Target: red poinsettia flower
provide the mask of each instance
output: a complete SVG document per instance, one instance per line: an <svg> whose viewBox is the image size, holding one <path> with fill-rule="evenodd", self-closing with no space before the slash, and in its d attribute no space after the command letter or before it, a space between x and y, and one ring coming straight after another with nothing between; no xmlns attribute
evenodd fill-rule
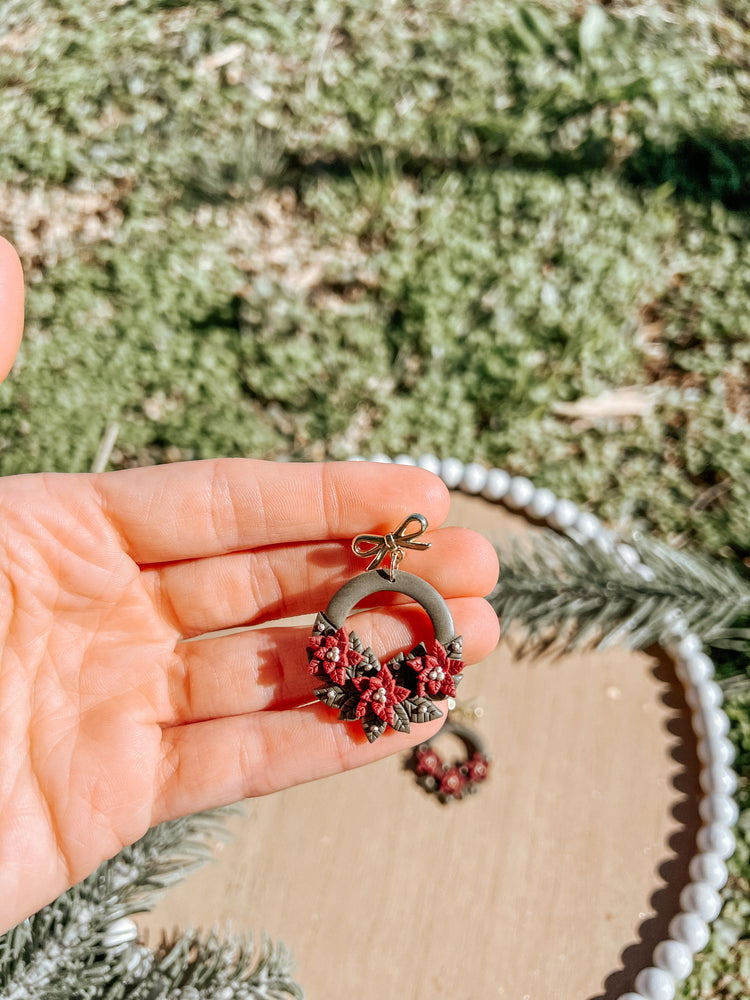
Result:
<svg viewBox="0 0 750 1000"><path fill-rule="evenodd" d="M362 661L363 656L350 647L347 633L342 627L333 635L312 636L308 650L310 654L310 672L318 676L322 671L336 684L343 685L347 675L347 667L354 667Z"/></svg>
<svg viewBox="0 0 750 1000"><path fill-rule="evenodd" d="M471 782L477 783L487 779L489 768L489 762L488 758L476 752L469 761L466 762L465 766L468 777Z"/></svg>
<svg viewBox="0 0 750 1000"><path fill-rule="evenodd" d="M458 765L453 765L443 772L440 781L440 786L439 791L442 795L454 797L460 797L467 782L467 778L461 771Z"/></svg>
<svg viewBox="0 0 750 1000"><path fill-rule="evenodd" d="M353 677L353 683L359 693L360 698L356 710L356 718L363 718L369 708L376 716L392 725L395 718L394 706L402 702L409 696L410 692L407 688L397 686L394 678L386 666L382 666L380 670L374 677Z"/></svg>
<svg viewBox="0 0 750 1000"><path fill-rule="evenodd" d="M416 773L437 777L442 776L442 761L438 754L429 746L425 749L416 749Z"/></svg>
<svg viewBox="0 0 750 1000"><path fill-rule="evenodd" d="M417 672L417 687L419 696L434 698L439 695L443 697L455 697L456 691L454 676L460 673L464 666L463 661L449 658L444 648L438 641L434 639L431 651L407 661L412 668Z"/></svg>

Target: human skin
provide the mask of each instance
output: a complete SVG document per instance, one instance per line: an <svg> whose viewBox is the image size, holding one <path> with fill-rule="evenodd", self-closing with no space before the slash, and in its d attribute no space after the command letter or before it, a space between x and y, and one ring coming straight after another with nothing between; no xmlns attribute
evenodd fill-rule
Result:
<svg viewBox="0 0 750 1000"><path fill-rule="evenodd" d="M357 724L336 722L336 712L315 701L305 654L309 625L272 625L278 619L323 610L334 590L365 566L351 551L351 538L361 532L386 532L415 510L430 521L428 552L408 552L402 566L431 582L447 599L469 664L487 656L498 640L498 618L483 598L498 577L495 550L482 536L464 529L443 527L450 498L440 479L421 469L365 463L291 464L231 458L96 474L33 474L0 479L0 932L44 906L158 822L347 770L404 749L434 734L442 721L413 727L410 735L389 731L370 745ZM428 636L431 623L418 605L383 600L351 615L346 623L384 659ZM22 331L23 289L21 270L12 247L0 240L0 372L9 371ZM252 630L213 637L205 633L242 625L258 626Z"/></svg>

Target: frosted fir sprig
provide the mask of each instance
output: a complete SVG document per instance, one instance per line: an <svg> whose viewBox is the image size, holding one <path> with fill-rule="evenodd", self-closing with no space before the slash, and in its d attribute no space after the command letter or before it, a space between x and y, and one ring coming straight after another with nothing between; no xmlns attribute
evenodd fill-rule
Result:
<svg viewBox="0 0 750 1000"><path fill-rule="evenodd" d="M640 649L660 640L667 633L678 607L686 626L710 646L746 650L750 648L750 632L742 626L750 615L750 582L729 564L635 535L631 547L589 545L550 531L543 531L521 543L514 540L509 546L499 549L500 567L498 585L489 599L506 631L512 622L520 623L525 632L524 650L560 646L566 650L595 641L601 648L617 642ZM638 555L638 561L623 559L623 549Z"/></svg>

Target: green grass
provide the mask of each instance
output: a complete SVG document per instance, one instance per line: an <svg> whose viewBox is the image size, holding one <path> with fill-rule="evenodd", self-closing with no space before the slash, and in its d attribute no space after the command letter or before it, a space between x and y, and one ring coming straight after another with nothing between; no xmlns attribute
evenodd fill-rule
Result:
<svg viewBox="0 0 750 1000"><path fill-rule="evenodd" d="M142 1L104 12L91 3L5 5L17 26L0 50L3 134L0 179L18 198L0 217L5 232L21 246L34 283L29 296L28 338L16 370L0 394L0 471L88 468L107 422L121 424L114 465L228 454L335 456L376 449L453 451L525 472L624 526L642 526L721 555L750 555L748 407L748 241L750 38L747 7L696 2L680 8L621 4L617 17L594 5L580 18L575 5L421 3L386 13L355 3L304 8L267 3L163 5ZM559 406L631 384L647 393L649 415L571 422ZM45 236L29 206L41 195L76 192L82 206ZM99 240L82 225L93 213L83 194L99 205ZM268 227L282 232L270 261Z"/></svg>
<svg viewBox="0 0 750 1000"><path fill-rule="evenodd" d="M742 564L750 553L750 3L697 0L681 3L400 2L388 7L361 2L126 2L113 7L88 0L0 0L0 20L11 28L0 42L0 230L19 247L29 280L27 334L16 369L0 390L0 473L89 469L108 423L120 425L111 468L231 453L264 457L339 458L358 452L431 451L503 465L581 503L625 530L637 528ZM742 942L750 927L742 896L750 870L742 850L734 864L733 927L704 968L705 996L733 996L720 975L750 963ZM632 412L614 413L607 394L631 387ZM747 707L738 707L737 740L748 717Z"/></svg>

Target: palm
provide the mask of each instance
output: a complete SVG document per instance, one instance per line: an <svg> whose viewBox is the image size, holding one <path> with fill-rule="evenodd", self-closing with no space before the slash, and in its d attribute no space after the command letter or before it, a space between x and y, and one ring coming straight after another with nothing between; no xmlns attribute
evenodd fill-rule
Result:
<svg viewBox="0 0 750 1000"><path fill-rule="evenodd" d="M0 842L11 857L22 859L17 874L25 890L36 900L52 880L62 888L86 876L101 860L137 838L149 827L161 744L160 712L165 705L165 680L178 635L157 612L136 564L125 554L114 529L103 516L92 493L74 477L49 481L49 489L27 491L29 480L7 481L2 496L8 511L2 556L15 598L15 611L5 636L2 675L5 695L0 701L0 726L8 746L14 748L4 775L13 780L12 795L22 805L23 827L17 827L17 810L3 808L0 817Z"/></svg>
<svg viewBox="0 0 750 1000"><path fill-rule="evenodd" d="M230 460L93 476L26 476L0 481L0 586L4 585L0 629L0 930L34 911L147 830L155 822L353 767L408 745L411 739L394 733L369 746L351 725L332 726L330 710L310 701L311 682L304 664L305 627L265 628L189 642L183 640L214 630L314 611L324 607L333 589L356 570L343 540L360 530L396 523L420 495L422 509L431 520L442 520L447 505L441 485L420 471L366 466L297 466ZM446 528L419 568L454 600L454 616L467 638L467 659L484 655L496 640L497 622L490 608L475 596L491 589L495 554L479 537ZM356 628L363 638L376 628L380 646L404 647L421 619L418 610L403 606L395 616L376 609L360 613ZM462 552L461 569L445 570L458 546Z"/></svg>

